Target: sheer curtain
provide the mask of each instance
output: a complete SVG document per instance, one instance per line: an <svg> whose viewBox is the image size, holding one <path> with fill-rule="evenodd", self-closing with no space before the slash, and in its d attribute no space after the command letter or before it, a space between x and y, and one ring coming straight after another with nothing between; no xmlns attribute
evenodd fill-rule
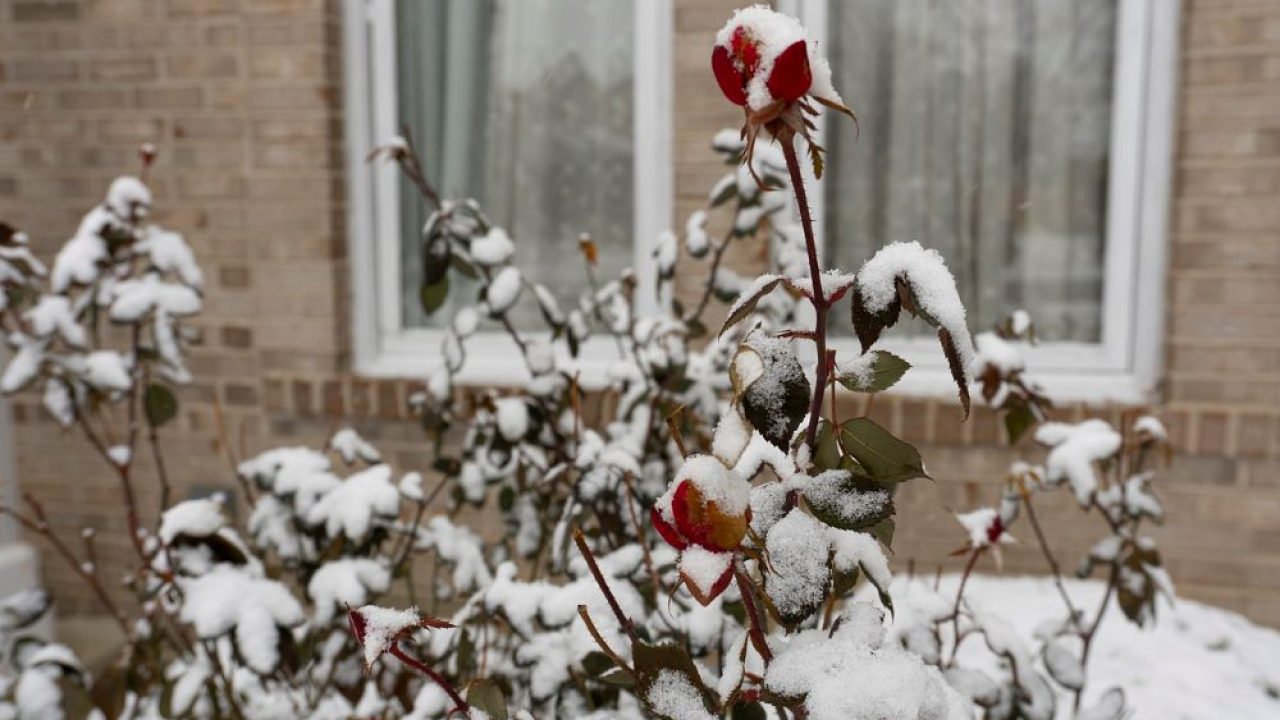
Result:
<svg viewBox="0 0 1280 720"><path fill-rule="evenodd" d="M516 244L516 260L529 279L545 284L563 299L573 297L586 283L577 246L579 233L590 232L599 246L602 277L610 277L629 264L633 255L632 230L633 86L633 0L416 0L398 3L398 26L400 115L412 130L430 177L446 195L477 197L493 221L507 229ZM417 290L420 268L419 236L426 212L410 186L405 185L402 206L402 295L407 326L437 325L448 320L448 308L427 319L418 305ZM536 327L537 308L524 302L515 310L517 323ZM454 276L455 296L466 291L463 279Z"/></svg>
<svg viewBox="0 0 1280 720"><path fill-rule="evenodd" d="M942 252L957 277L973 328L981 330L1018 306L1031 311L1043 339L1094 342L1100 338L1112 76L1115 42L1116 0L831 0L828 52L838 88L859 114L862 136L855 142L851 123L827 122L831 161L825 187L826 241L834 266L854 270L883 242L915 239Z"/></svg>

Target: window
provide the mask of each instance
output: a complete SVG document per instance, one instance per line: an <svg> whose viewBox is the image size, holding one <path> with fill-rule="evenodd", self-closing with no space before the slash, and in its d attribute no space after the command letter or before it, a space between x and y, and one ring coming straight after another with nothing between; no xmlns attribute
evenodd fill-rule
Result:
<svg viewBox="0 0 1280 720"><path fill-rule="evenodd" d="M577 247L580 232L591 234L601 252L601 275L611 277L632 266L644 279L651 273L649 253L635 239L653 238L671 222L669 61L671 36L670 3L629 0L365 0L346 4L347 100L356 368L374 375L422 375L437 361L440 330L452 314L448 305L428 318L419 306L420 232L429 210L390 163L365 164L368 150L407 127L433 184L447 197L476 197L492 220L512 235L522 271L566 300L586 286ZM480 383L518 381L519 364L507 363L511 341L496 332L476 337L469 378ZM534 307L515 316L516 324L539 329ZM464 278L454 278L452 295L469 292ZM587 365L596 354L590 342L583 353Z"/></svg>
<svg viewBox="0 0 1280 720"><path fill-rule="evenodd" d="M948 2L933 0L794 0L783 9L798 13L823 46L842 94L860 115L860 137L850 122L827 121L822 137L831 157L817 208L828 266L855 269L883 242L915 239L942 252L957 279L975 331L986 329L1014 308L1025 308L1035 319L1041 342L1028 359L1036 377L1060 398L1148 400L1158 373L1163 312L1163 254L1170 174L1177 3L1160 0L999 0ZM933 391L944 378L932 341L904 339L897 348L916 364L939 372L915 373L919 390Z"/></svg>

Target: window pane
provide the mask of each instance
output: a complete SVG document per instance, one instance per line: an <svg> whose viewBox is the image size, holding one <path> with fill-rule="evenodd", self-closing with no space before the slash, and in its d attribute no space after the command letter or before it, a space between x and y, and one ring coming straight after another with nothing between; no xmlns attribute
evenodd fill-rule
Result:
<svg viewBox="0 0 1280 720"><path fill-rule="evenodd" d="M397 3L400 118L409 125L429 175L443 195L476 197L494 223L506 228L516 244L516 261L529 279L545 284L563 300L574 296L587 285L577 245L579 233L588 232L598 241L602 277L614 276L632 260L632 160L633 0L417 0ZM428 212L408 182L402 184L402 296L406 326L440 326L451 315L447 308L428 319L420 309L416 291L421 277L419 237ZM535 303L522 303L511 313L518 326L540 327ZM473 298L464 278L454 275L452 297Z"/></svg>
<svg viewBox="0 0 1280 720"><path fill-rule="evenodd" d="M1115 0L831 0L828 52L837 86L859 114L862 135L855 143L853 125L834 116L827 124L831 160L825 188L826 241L834 256L833 266L855 270L881 243L915 239L942 252L957 277L974 329L983 329L1018 306L1031 311L1042 339L1093 342L1100 340L1112 79L1116 13Z"/></svg>

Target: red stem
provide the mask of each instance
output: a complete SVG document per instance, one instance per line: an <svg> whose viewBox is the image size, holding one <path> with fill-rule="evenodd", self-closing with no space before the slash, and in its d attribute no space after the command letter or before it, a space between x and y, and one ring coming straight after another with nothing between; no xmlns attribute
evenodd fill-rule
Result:
<svg viewBox="0 0 1280 720"><path fill-rule="evenodd" d="M815 373L814 392L810 407L808 426L806 430L806 443L812 451L815 445L828 371L826 345L828 303L824 295L821 282L821 270L818 257L810 210L798 159L794 148L793 133L785 132L777 138L782 147L798 207L805 238L813 293L812 302L815 312L814 339L818 361Z"/></svg>
<svg viewBox="0 0 1280 720"><path fill-rule="evenodd" d="M410 656L401 649L398 643L393 643L389 649L390 653L402 662L425 675L440 686L458 706L455 711L460 710L464 712L469 712L470 706L460 695L450 682L441 675L423 663Z"/></svg>
<svg viewBox="0 0 1280 720"><path fill-rule="evenodd" d="M768 646L764 635L762 622L758 608L755 602L750 583L741 567L735 567L735 575L743 601L746 612L752 622L748 632L753 644L767 666L772 661L772 654Z"/></svg>

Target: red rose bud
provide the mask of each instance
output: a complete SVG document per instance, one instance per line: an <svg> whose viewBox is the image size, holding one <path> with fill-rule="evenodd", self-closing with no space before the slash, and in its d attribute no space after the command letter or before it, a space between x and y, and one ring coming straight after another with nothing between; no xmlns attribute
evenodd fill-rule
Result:
<svg viewBox="0 0 1280 720"><path fill-rule="evenodd" d="M706 606L726 590L732 579L733 573L731 565L715 582L711 587L706 589L699 587L697 583L691 581L688 576L683 576L690 593L702 606Z"/></svg>
<svg viewBox="0 0 1280 720"><path fill-rule="evenodd" d="M672 499L672 512L676 528L687 541L711 550L726 551L737 548L746 534L751 514L749 506L741 516L724 512L715 501L707 499L694 482L686 480L678 484Z"/></svg>
<svg viewBox="0 0 1280 720"><path fill-rule="evenodd" d="M776 59L770 75L766 83L769 91L775 100L795 101L804 96L809 90L812 84L812 76L809 63L806 42L802 40L794 43L785 49Z"/></svg>

